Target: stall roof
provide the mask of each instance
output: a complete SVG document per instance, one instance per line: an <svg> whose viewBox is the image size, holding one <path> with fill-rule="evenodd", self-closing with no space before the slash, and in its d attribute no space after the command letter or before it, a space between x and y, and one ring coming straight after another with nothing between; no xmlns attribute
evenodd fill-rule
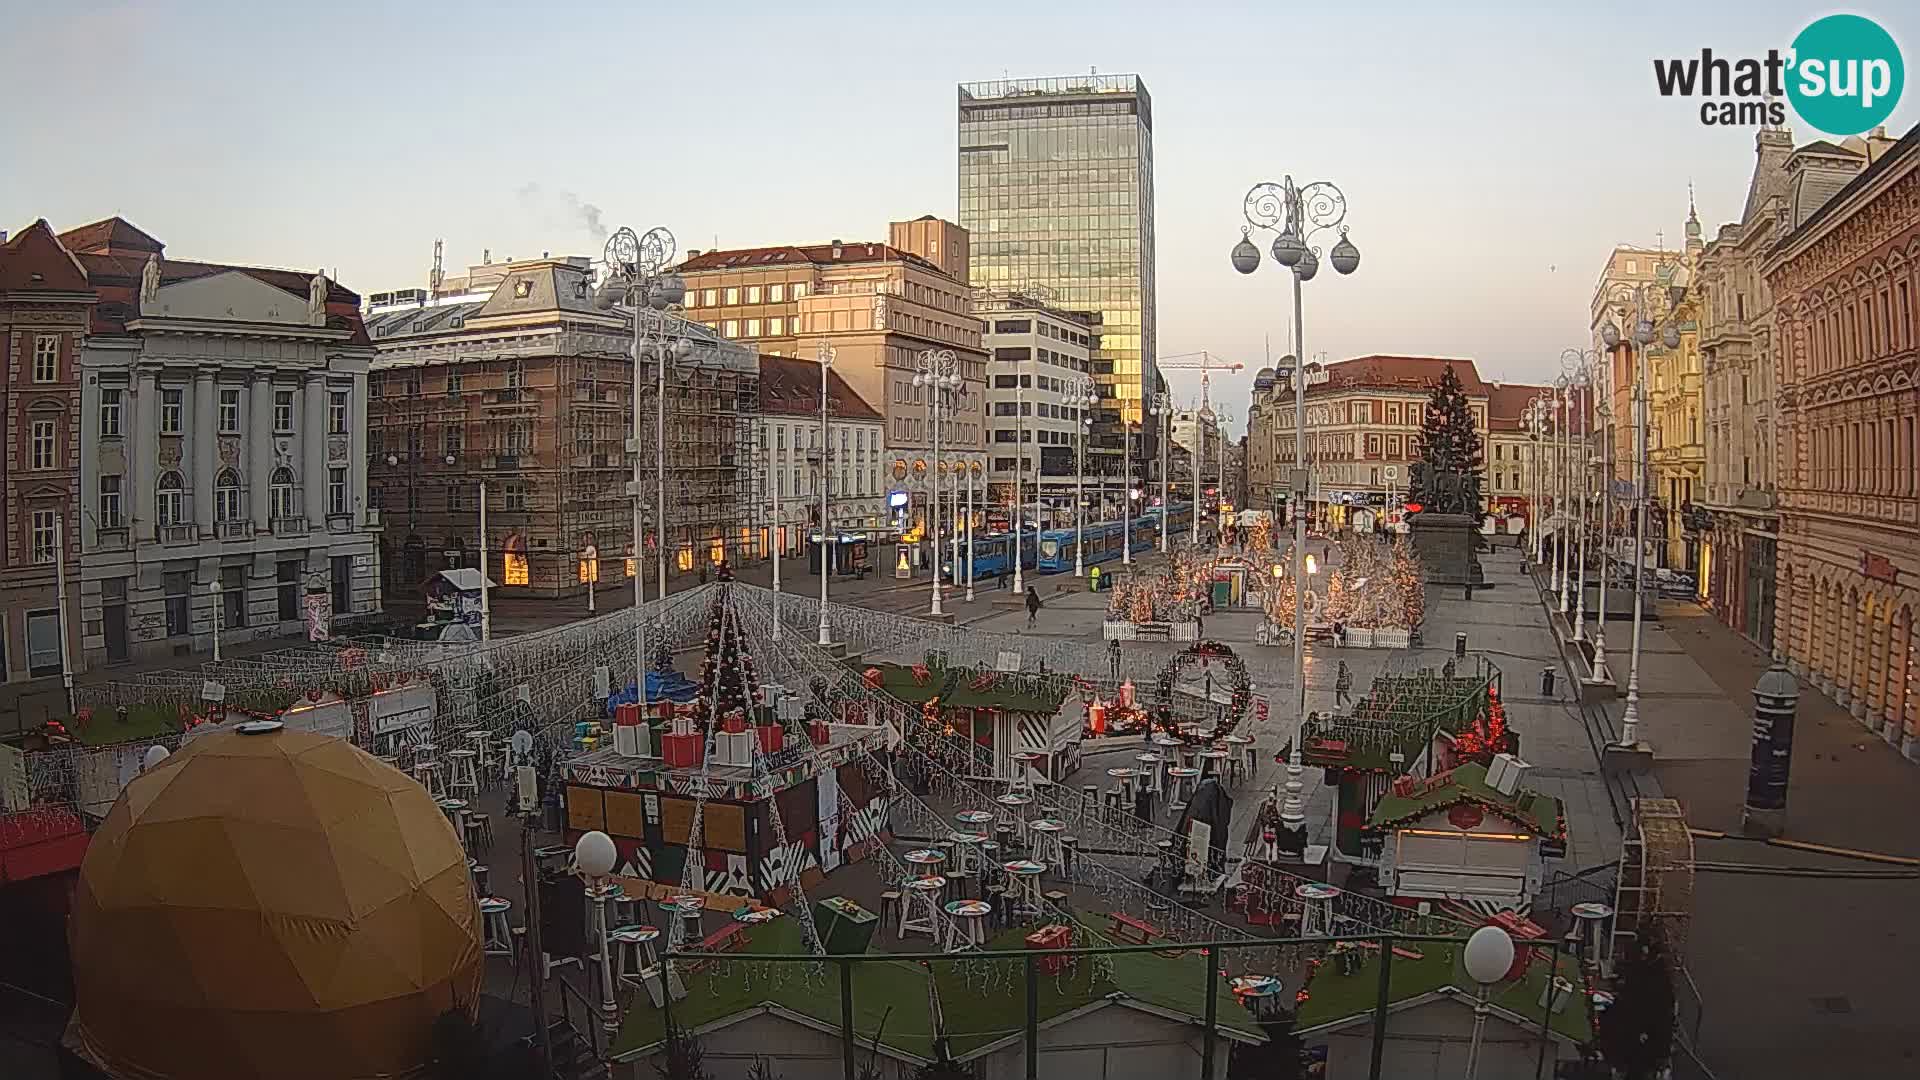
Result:
<svg viewBox="0 0 1920 1080"><path fill-rule="evenodd" d="M1140 952L1111 955L1111 975L1104 974L1104 965L1080 964L1082 974L1042 978L1039 1011L1042 1022L1102 1001L1132 1002L1200 1022L1206 1014L1204 963L1197 953L1174 958ZM863 1047L875 1040L900 1054L924 1061L933 1056L933 1029L927 1009L929 968L917 962L876 958L852 966L855 1036ZM771 978L745 979L727 969L737 964L708 969L687 978L688 996L673 1005L675 1023L696 1030L766 1004L839 1029L839 995L820 992L796 964L769 965L777 974ZM1025 1008L1020 993L986 993L968 983L956 964L942 963L933 975L952 1054L963 1061L1020 1030ZM660 1009L631 1009L610 1052L617 1059L631 1058L661 1043L665 1025ZM794 955L805 951L796 919L782 918L753 929L741 961L756 953ZM1223 1035L1245 1042L1265 1042L1265 1036L1222 981L1216 989L1218 1026ZM989 950L1022 950L1028 928L1008 931L988 942Z"/></svg>
<svg viewBox="0 0 1920 1080"><path fill-rule="evenodd" d="M1307 1000L1299 1004L1295 1033L1310 1040L1315 1034L1370 1021L1379 990L1379 960L1376 949L1353 974L1341 975L1337 964L1323 963L1307 986ZM1396 954L1389 968L1389 1010L1396 1010L1447 995L1469 1003L1478 995L1478 986L1467 974L1458 954L1464 950L1450 942L1424 942L1400 947L1418 956ZM1545 947L1536 946L1536 958L1521 978L1495 984L1489 997L1493 1008L1506 1014L1510 1020L1538 1025L1548 966ZM1550 1027L1558 1036L1579 1044L1592 1040L1593 1028L1585 994L1578 989L1583 982L1575 957L1561 956L1558 973L1576 989L1559 991L1565 1005L1554 1012Z"/></svg>
<svg viewBox="0 0 1920 1080"><path fill-rule="evenodd" d="M440 571L438 576L460 591L480 591L483 579L487 588L496 588L498 584L488 579L484 579L477 568L454 568Z"/></svg>
<svg viewBox="0 0 1920 1080"><path fill-rule="evenodd" d="M1381 829L1407 823L1427 814L1464 802L1477 804L1509 821L1540 833L1552 833L1563 816L1559 799L1521 787L1512 796L1503 793L1486 783L1486 766L1469 761L1434 779L1442 782L1417 788L1412 796L1385 795L1377 805L1369 821L1369 828Z"/></svg>
<svg viewBox="0 0 1920 1080"><path fill-rule="evenodd" d="M1070 683L1063 677L1032 674L1010 674L975 668L930 668L924 681L918 677L914 667L889 663L876 663L868 666L881 672L881 689L902 702L918 705L937 697L941 705L962 708L982 708L1049 716L1058 712L1070 692Z"/></svg>

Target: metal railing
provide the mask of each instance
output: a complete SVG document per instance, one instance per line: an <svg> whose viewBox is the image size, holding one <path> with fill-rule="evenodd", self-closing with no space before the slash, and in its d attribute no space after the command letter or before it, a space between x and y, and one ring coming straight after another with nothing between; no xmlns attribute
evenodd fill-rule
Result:
<svg viewBox="0 0 1920 1080"><path fill-rule="evenodd" d="M1042 1075L1041 979L1094 982L1130 956L1198 954L1195 986L1183 992L1189 1005L1198 999L1200 1015L1183 1017L1200 1027L1198 1077L1224 1074L1221 1043L1227 1023L1243 1043L1292 1038L1299 1013L1314 995L1315 978L1372 979L1369 987L1327 991L1353 1000L1357 1008L1312 1019L1308 1031L1364 1015L1371 1018L1369 1079L1382 1079L1394 993L1394 964L1447 964L1438 984L1472 1002L1456 957L1468 939L1462 936L1389 933L1183 942L1178 944L1108 945L1047 949L841 955L783 954L715 954L679 949L665 950L662 986L674 984L673 964L692 977L701 965L764 964L770 970L794 964L831 971L839 1006L822 1022L837 1023L844 1077L860 1077L859 1056L883 1042L884 1030L865 1030L856 1009L855 969L864 964L922 967L930 980L947 967L961 967L970 982L980 978L980 995L1001 998L1016 994L1021 1005L1020 1036L1025 1078L1036 1080ZM1586 957L1563 952L1559 938L1550 944L1515 943L1529 958L1518 978L1494 984L1486 992L1503 1012L1524 1017L1545 1076L1559 1054L1550 1047L1555 1019L1573 1011L1591 1023L1579 975ZM1337 973L1296 980L1268 995L1223 1000L1226 980L1244 951L1289 948L1313 957L1304 967L1311 971L1331 962L1349 965ZM664 994L661 1039L614 1053L615 1061L633 1061L661 1051L667 1034L685 1034L690 1026L677 1022L674 994ZM1008 1028L965 1032L949 1013L946 1025L935 1037L934 1052L943 1054L947 1040L968 1035L1010 1036ZM761 976L770 998L779 995L783 975ZM811 978L805 990L816 1000L830 991ZM1002 1046L997 1037L962 1058ZM1221 1008L1244 1010L1243 1015L1221 1015ZM1415 977L1425 991L1434 979ZM1549 971L1565 982L1549 983ZM888 1003L910 1009L910 1001Z"/></svg>

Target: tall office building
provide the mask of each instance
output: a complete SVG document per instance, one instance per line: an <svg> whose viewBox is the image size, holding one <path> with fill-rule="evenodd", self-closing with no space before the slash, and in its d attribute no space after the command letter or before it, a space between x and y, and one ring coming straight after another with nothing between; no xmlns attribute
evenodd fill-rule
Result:
<svg viewBox="0 0 1920 1080"><path fill-rule="evenodd" d="M1102 397L1090 440L1088 471L1119 476L1125 424L1139 425L1161 385L1155 359L1154 200L1151 98L1143 82L1133 74L1085 76L964 83L959 88L959 220L971 235L969 274L973 287L1043 296L1056 308L1097 314L1099 335L1091 366ZM1157 449L1150 430L1132 446L1132 476L1147 477Z"/></svg>

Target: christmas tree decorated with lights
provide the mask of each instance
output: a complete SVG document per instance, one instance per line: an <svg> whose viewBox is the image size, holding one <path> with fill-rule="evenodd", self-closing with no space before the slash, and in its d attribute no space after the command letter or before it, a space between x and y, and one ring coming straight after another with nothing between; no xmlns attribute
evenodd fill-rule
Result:
<svg viewBox="0 0 1920 1080"><path fill-rule="evenodd" d="M1430 393L1417 439L1418 457L1412 468L1407 503L1433 512L1479 514L1481 507L1481 472L1484 466L1483 446L1462 384L1449 363Z"/></svg>
<svg viewBox="0 0 1920 1080"><path fill-rule="evenodd" d="M752 659L744 649L738 621L733 616L728 603L730 590L724 587L718 590L709 612L709 625L700 678L701 691L698 699L703 705L705 721L715 722L737 711L749 715L757 692Z"/></svg>

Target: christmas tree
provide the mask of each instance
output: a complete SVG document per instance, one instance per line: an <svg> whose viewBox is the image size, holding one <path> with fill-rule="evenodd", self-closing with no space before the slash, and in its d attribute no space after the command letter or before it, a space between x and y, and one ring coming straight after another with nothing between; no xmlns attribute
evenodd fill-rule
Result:
<svg viewBox="0 0 1920 1080"><path fill-rule="evenodd" d="M726 590L721 590L710 608L709 627L701 671L699 699L705 707L705 720L714 721L738 711L747 712L750 708L754 693L753 663L744 651L738 624L728 608Z"/></svg>
<svg viewBox="0 0 1920 1080"><path fill-rule="evenodd" d="M1403 536L1396 536L1392 543L1390 572L1396 586L1395 591L1402 605L1402 621L1396 625L1409 629L1419 628L1424 617L1424 578L1421 566L1410 542Z"/></svg>
<svg viewBox="0 0 1920 1080"><path fill-rule="evenodd" d="M1418 461L1412 466L1407 501L1437 512L1478 514L1481 509L1481 471L1483 467L1483 448L1463 386L1449 363L1431 392L1423 417L1418 442Z"/></svg>

